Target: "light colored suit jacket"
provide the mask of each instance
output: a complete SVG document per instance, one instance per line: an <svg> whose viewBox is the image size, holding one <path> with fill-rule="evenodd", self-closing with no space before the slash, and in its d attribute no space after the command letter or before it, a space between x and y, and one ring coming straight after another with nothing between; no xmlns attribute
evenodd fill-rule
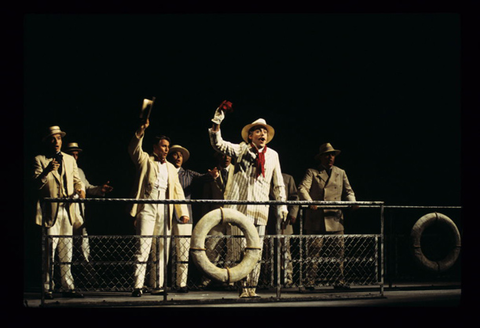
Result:
<svg viewBox="0 0 480 328"><path fill-rule="evenodd" d="M137 175L135 181L133 192L133 198L138 199L144 199L150 194L157 180L158 172L158 165L153 156L143 151L142 147L144 135L140 136L136 133L135 133L128 147L128 152L137 169ZM166 163L168 174L168 187L166 193L167 199L175 199L184 200L185 198L182 186L180 184L177 171L173 165L167 161ZM179 216L189 216L189 212L186 204L168 204L168 214L169 218L168 223L168 227L172 226L172 220L174 209L174 207ZM134 203L130 211L130 215L136 218L139 208L138 204Z"/></svg>
<svg viewBox="0 0 480 328"><path fill-rule="evenodd" d="M42 178L41 174L53 159L44 155L39 155L34 158L34 180L39 192L39 199L47 197L54 198L74 197L76 189L85 191L85 187L80 178L76 161L72 155L61 152L63 156L61 174L56 170L52 171ZM42 225L42 217L44 216L46 227L52 227L56 222L58 210L58 203L54 202L41 204L40 199L37 203L36 225ZM75 209L75 203L69 203L68 208L69 221L73 225L76 216Z"/></svg>
<svg viewBox="0 0 480 328"><path fill-rule="evenodd" d="M355 195L344 170L333 165L330 178L323 166L318 169L308 169L298 189L300 200L349 201L356 201ZM342 231L344 230L343 221L343 212L339 209L319 209L315 210L307 209L305 217L305 229L307 233Z"/></svg>
<svg viewBox="0 0 480 328"><path fill-rule="evenodd" d="M231 184L228 184L225 193L225 199L232 200L245 200L268 201L271 183L275 200L286 200L285 189L279 159L278 153L269 147L265 153L265 178L261 175L255 176L256 171L255 162L257 154L252 150L252 146L244 142L236 144L222 140L220 131L214 132L209 128L210 141L213 148L217 151L232 157L235 163L234 168L233 177L230 175L229 181L233 180ZM244 214L252 220L255 225L266 225L268 220L269 205L235 204L237 205L226 205L226 207L235 209ZM280 205L277 209L280 215L281 212L288 212L286 205Z"/></svg>

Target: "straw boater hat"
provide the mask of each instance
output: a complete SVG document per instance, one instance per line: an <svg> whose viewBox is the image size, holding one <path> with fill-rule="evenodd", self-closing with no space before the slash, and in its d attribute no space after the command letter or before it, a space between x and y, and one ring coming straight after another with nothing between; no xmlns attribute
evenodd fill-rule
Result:
<svg viewBox="0 0 480 328"><path fill-rule="evenodd" d="M79 149L78 143L74 142L69 142L71 143L68 143L65 149L65 152L69 152L76 151L80 152L84 151L80 148Z"/></svg>
<svg viewBox="0 0 480 328"><path fill-rule="evenodd" d="M183 162L185 162L189 159L190 155L189 151L185 148L179 145L172 145L174 146L170 147L169 155L174 152L176 152L180 151L182 154L183 158Z"/></svg>
<svg viewBox="0 0 480 328"><path fill-rule="evenodd" d="M250 124L246 125L242 130L241 135L242 135L242 139L247 143L249 143L248 135L251 128L258 126L261 126L265 128L268 132L268 136L266 142L267 143L268 143L273 139L275 132L274 128L266 123L265 119L261 118L260 118Z"/></svg>
<svg viewBox="0 0 480 328"><path fill-rule="evenodd" d="M43 137L42 141L44 141L51 136L56 134L60 134L62 137L62 138L67 134L61 130L59 126L50 126L48 129L48 130L47 134Z"/></svg>
<svg viewBox="0 0 480 328"><path fill-rule="evenodd" d="M333 148L333 146L329 143L324 143L326 144L322 144L319 149L319 153L315 156L315 159L318 160L321 155L325 153L334 152L336 157L339 153L340 154L341 151Z"/></svg>

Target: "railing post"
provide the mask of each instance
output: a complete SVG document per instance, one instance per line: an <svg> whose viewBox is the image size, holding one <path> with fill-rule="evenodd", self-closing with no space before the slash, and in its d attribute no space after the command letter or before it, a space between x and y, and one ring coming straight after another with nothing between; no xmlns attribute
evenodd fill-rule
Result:
<svg viewBox="0 0 480 328"><path fill-rule="evenodd" d="M303 223L304 209L301 205L299 209L299 214L297 219L299 220L300 225L299 230L300 228L299 235L300 235L299 242L299 278L300 276L299 283L299 287L303 287L303 236Z"/></svg>
<svg viewBox="0 0 480 328"><path fill-rule="evenodd" d="M276 232L275 238L274 236L276 242L275 246L276 250L276 272L277 270L276 279L276 297L279 298L281 297L281 276L282 272L281 267L281 258L282 260L281 253L281 238L283 238L283 235L279 234L281 233L281 224L282 224L281 220L277 219L276 226Z"/></svg>
<svg viewBox="0 0 480 328"><path fill-rule="evenodd" d="M41 238L42 243L41 247L42 251L42 276L41 297L41 305L44 306L45 304L45 288L47 277L46 270L48 270L48 260L47 249L48 249L46 232L45 221L44 215L42 215L42 224L41 228L42 240Z"/></svg>
<svg viewBox="0 0 480 328"><path fill-rule="evenodd" d="M164 220L163 225L164 223L163 236L163 257L164 259L163 264L163 268L160 269L162 269L164 274L163 285L164 292L163 295L163 301L166 302L167 300L167 276L168 258L168 254L171 248L166 246L171 244L167 244L168 240L167 239L167 220L169 221L170 218L168 209L169 205L168 204L164 204L163 208L164 212ZM156 258L160 259L160 255Z"/></svg>
<svg viewBox="0 0 480 328"><path fill-rule="evenodd" d="M385 233L384 228L384 205L382 204L380 208L380 214L381 228L380 237L381 241L380 248L381 246L380 253L381 253L380 258L380 267L381 271L380 282L380 294L383 298L384 294L384 259L385 255L384 248Z"/></svg>

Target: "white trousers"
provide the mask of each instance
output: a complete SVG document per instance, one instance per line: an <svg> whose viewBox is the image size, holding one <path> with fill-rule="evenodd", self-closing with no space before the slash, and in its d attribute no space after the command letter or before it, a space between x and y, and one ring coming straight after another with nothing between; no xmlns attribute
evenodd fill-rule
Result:
<svg viewBox="0 0 480 328"><path fill-rule="evenodd" d="M136 253L136 260L139 262L146 262L150 254L152 262L158 261L158 265L152 265L150 272L150 287L155 288L163 288L164 280L164 269L168 262L171 238L171 230L164 224L164 220L169 218L166 212L167 205L162 204L141 204L137 215L136 222L137 235L144 236L163 236L165 227L166 226L166 243L164 238L153 237L139 237L138 245ZM134 278L135 276L135 288L143 288L146 272L146 263L137 263L135 266ZM150 195L149 199L165 199L165 191L154 189Z"/></svg>
<svg viewBox="0 0 480 328"><path fill-rule="evenodd" d="M176 257L176 283L178 287L187 287L188 269L189 255L190 245L192 230L192 223L182 224L173 219L173 233L175 237Z"/></svg>
<svg viewBox="0 0 480 328"><path fill-rule="evenodd" d="M86 262L89 262L90 256L90 248L87 230L86 231L85 222L80 209L81 205L85 214L85 209L84 204L74 204L76 213L76 220L74 224L73 234L77 236L82 234L81 243L81 247L80 245L81 252Z"/></svg>
<svg viewBox="0 0 480 328"><path fill-rule="evenodd" d="M48 238L49 247L46 248L49 250L49 257L47 264L46 280L44 283L44 291L52 291L54 288L54 283L50 284L50 280L53 276L54 270L52 263L58 250L58 257L60 262L72 262L73 246L73 238L57 237L53 236L61 235L72 236L73 232L73 228L69 220L67 210L63 204L59 205L57 219L53 227L47 228L47 236L52 236L52 238ZM70 290L74 290L74 280L71 271L71 264L60 264L61 284L64 289Z"/></svg>
<svg viewBox="0 0 480 328"><path fill-rule="evenodd" d="M261 258L256 264L251 272L247 276L246 278L242 280L242 287L246 287L255 289L258 284L259 276L260 276L261 264ZM259 236L260 242L260 254L262 254L263 250L263 244L266 227L267 226L261 225L257 225L256 228ZM244 250L246 246L246 239L242 237L242 250Z"/></svg>

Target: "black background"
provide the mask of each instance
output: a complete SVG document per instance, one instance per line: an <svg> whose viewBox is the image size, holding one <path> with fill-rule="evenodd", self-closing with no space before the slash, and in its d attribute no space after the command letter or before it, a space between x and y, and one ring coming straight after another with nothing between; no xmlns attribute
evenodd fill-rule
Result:
<svg viewBox="0 0 480 328"><path fill-rule="evenodd" d="M111 180L119 197L128 197L133 167L126 152L126 147L138 123L138 114L143 98L156 97L147 136L166 133L174 143L190 149L191 159L185 166L200 172L212 167L214 162L207 132L215 109L223 99L233 101L235 111L227 116L221 128L226 141L241 142L240 132L243 126L262 116L277 130L270 146L279 152L283 171L292 174L298 183L307 168L315 164L312 159L321 143L330 142L342 152L335 163L346 170L359 200L383 200L390 204L429 205L458 205L460 199L460 17L456 14L166 14L162 15L27 15L25 21L25 97L24 118L26 159L33 158L41 149L40 140L49 126L58 124L67 134L63 142L77 141L84 150L79 163L93 184Z"/></svg>
<svg viewBox="0 0 480 328"><path fill-rule="evenodd" d="M240 132L243 126L261 117L276 129L276 134L269 146L279 153L283 171L294 176L298 185L307 168L315 166L313 159L322 143L329 142L342 151L335 163L346 171L358 200L382 200L388 205L461 205L461 29L460 15L453 13L349 13L326 14L194 14L114 15L28 14L24 20L24 133L25 221L28 232L33 225L35 195L31 186L33 157L42 150L41 139L50 125L58 125L67 133L63 143L78 142L83 151L79 163L93 185L109 180L115 188L109 197L130 197L135 170L126 151L128 143L138 125L138 116L143 98L156 97L147 138L163 133L190 150L191 158L184 167L203 173L215 164L207 132L215 109L223 99L233 101L234 111L221 123L224 140L241 143ZM132 233L132 220L126 213L123 206L91 204L90 234L117 234ZM346 223L346 232L362 232L362 226L379 225L376 217ZM148 142L143 149L151 151Z"/></svg>

